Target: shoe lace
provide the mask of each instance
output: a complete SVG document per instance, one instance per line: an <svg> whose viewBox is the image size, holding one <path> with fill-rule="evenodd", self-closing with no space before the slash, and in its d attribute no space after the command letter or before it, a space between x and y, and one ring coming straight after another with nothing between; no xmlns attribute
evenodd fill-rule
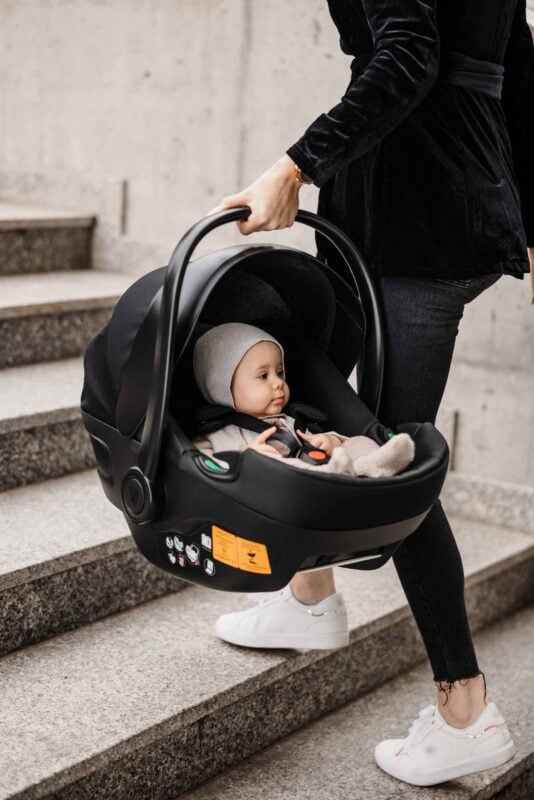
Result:
<svg viewBox="0 0 534 800"><path fill-rule="evenodd" d="M247 593L247 598L252 601L255 601L259 605L263 605L267 602L271 600L283 591L282 589L277 591L265 592Z"/></svg>
<svg viewBox="0 0 534 800"><path fill-rule="evenodd" d="M408 735L402 744L406 750L411 750L424 738L432 727L433 727L435 706L433 705L428 705L419 712L418 716L411 725L409 729Z"/></svg>

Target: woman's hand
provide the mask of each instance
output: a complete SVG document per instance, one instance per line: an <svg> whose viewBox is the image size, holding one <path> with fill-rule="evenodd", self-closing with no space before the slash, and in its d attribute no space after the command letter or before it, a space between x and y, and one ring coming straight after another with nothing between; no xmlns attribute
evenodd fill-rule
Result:
<svg viewBox="0 0 534 800"><path fill-rule="evenodd" d="M528 247L528 254L530 263L530 267L531 287L532 295L531 304L534 304L534 247Z"/></svg>
<svg viewBox="0 0 534 800"><path fill-rule="evenodd" d="M335 447L341 446L342 442L338 437L332 434L323 433L313 434L308 434L298 429L297 433L310 444L314 447L320 448L330 455Z"/></svg>
<svg viewBox="0 0 534 800"><path fill-rule="evenodd" d="M251 212L246 220L238 220L236 223L241 233L246 235L256 231L280 229L293 226L298 210L298 195L300 186L295 179L294 162L286 153L282 158L240 193L224 197L220 204L210 210L208 214L216 213L226 209L247 205L251 208Z"/></svg>
<svg viewBox="0 0 534 800"><path fill-rule="evenodd" d="M276 431L276 426L272 426L258 435L245 449L253 449L266 455L282 458L281 454L276 449L270 445L266 444L266 440Z"/></svg>

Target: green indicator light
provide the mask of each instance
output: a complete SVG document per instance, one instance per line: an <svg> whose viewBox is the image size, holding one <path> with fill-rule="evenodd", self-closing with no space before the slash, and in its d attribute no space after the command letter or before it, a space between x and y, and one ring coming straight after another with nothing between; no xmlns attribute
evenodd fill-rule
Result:
<svg viewBox="0 0 534 800"><path fill-rule="evenodd" d="M215 472L227 472L227 469L223 467L209 459L204 459L203 464L209 469Z"/></svg>
<svg viewBox="0 0 534 800"><path fill-rule="evenodd" d="M388 433L387 436L389 440L391 438L396 435L393 433Z"/></svg>

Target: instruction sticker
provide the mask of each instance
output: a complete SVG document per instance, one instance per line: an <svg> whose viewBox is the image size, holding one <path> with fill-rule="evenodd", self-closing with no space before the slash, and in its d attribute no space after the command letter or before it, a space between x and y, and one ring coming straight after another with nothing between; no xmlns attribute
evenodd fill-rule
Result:
<svg viewBox="0 0 534 800"><path fill-rule="evenodd" d="M266 545L238 537L237 538L238 556L240 569L245 571L266 574L271 574L271 570Z"/></svg>
<svg viewBox="0 0 534 800"><path fill-rule="evenodd" d="M263 574L272 574L267 549L264 544L239 537L217 526L212 526L213 557L217 560L228 565L245 571Z"/></svg>
<svg viewBox="0 0 534 800"><path fill-rule="evenodd" d="M212 547L213 557L219 561L235 568L239 568L237 548L237 537L233 534L223 529L216 526L212 526Z"/></svg>

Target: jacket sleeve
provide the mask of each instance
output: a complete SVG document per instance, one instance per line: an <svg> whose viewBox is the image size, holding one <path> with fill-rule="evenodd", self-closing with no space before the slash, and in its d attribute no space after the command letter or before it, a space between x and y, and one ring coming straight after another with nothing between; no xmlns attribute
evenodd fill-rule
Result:
<svg viewBox="0 0 534 800"><path fill-rule="evenodd" d="M519 188L522 218L527 237L527 246L534 246L534 64L534 46L531 32L527 20L524 0L518 0L504 61L504 71L502 101L512 148L512 155L515 173Z"/></svg>
<svg viewBox="0 0 534 800"><path fill-rule="evenodd" d="M340 102L326 113L321 114L286 152L302 170L319 187L326 183L343 165L361 155L393 130L429 92L438 75L440 45L436 22L436 0L362 0L374 45L373 52L367 65L363 71L356 70Z"/></svg>

